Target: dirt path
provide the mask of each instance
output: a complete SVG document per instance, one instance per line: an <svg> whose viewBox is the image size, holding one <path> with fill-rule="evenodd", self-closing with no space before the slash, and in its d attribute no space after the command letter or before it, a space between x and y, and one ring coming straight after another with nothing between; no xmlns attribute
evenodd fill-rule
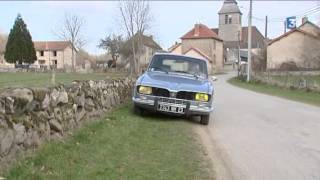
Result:
<svg viewBox="0 0 320 180"><path fill-rule="evenodd" d="M230 75L218 76L219 80L216 83L216 92L215 101L216 109L212 118L211 124L207 127L199 125L195 127L207 149L209 157L213 160L214 168L217 179L257 180L264 179L268 180L273 179L278 180L288 179L292 180L297 179L320 180L320 108L275 97L261 94L235 87L227 83L226 80Z"/></svg>

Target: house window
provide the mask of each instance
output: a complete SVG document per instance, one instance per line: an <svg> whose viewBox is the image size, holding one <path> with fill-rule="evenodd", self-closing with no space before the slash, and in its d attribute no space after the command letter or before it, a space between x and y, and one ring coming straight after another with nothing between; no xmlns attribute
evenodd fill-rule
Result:
<svg viewBox="0 0 320 180"><path fill-rule="evenodd" d="M38 60L38 62L40 65L45 64L45 60Z"/></svg>
<svg viewBox="0 0 320 180"><path fill-rule="evenodd" d="M57 55L57 51L53 51L53 56L56 57Z"/></svg>
<svg viewBox="0 0 320 180"><path fill-rule="evenodd" d="M57 60L52 60L51 63L52 61L51 68L52 69L56 69L57 67Z"/></svg>
<svg viewBox="0 0 320 180"><path fill-rule="evenodd" d="M232 16L230 14L228 17L228 23L231 24L232 24Z"/></svg>
<svg viewBox="0 0 320 180"><path fill-rule="evenodd" d="M225 24L228 24L228 15L225 15Z"/></svg>
<svg viewBox="0 0 320 180"><path fill-rule="evenodd" d="M44 56L44 51L40 51L40 56Z"/></svg>

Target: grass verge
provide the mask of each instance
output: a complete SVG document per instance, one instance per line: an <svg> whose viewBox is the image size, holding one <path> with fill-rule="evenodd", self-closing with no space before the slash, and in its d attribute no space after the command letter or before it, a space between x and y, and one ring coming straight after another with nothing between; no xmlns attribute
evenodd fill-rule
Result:
<svg viewBox="0 0 320 180"><path fill-rule="evenodd" d="M168 118L167 116L151 115L142 118L131 113L131 104L127 104L112 112L107 116L91 123L80 129L63 141L57 141L46 144L41 147L31 156L20 161L6 172L5 177L9 179L119 179L212 179L212 175L209 171L210 165L208 161L204 159L203 150L200 144L197 142L195 133L192 132L192 123L175 118Z"/></svg>
<svg viewBox="0 0 320 180"><path fill-rule="evenodd" d="M13 87L19 87L48 86L52 86L51 81L51 73L26 72L18 72L14 73L8 72L0 72L0 88ZM110 73L90 73L86 74L76 73L56 73L55 78L56 84L62 83L65 84L70 83L74 80L101 80L110 78L114 78L125 77L124 73L114 73L108 72Z"/></svg>
<svg viewBox="0 0 320 180"><path fill-rule="evenodd" d="M228 82L236 86L240 87L254 91L267 94L285 98L288 99L296 101L301 102L307 103L313 105L320 106L320 93L313 92L309 92L302 90L293 90L279 87L270 85L264 83L253 81L252 81L248 83L237 78L232 78L228 80Z"/></svg>

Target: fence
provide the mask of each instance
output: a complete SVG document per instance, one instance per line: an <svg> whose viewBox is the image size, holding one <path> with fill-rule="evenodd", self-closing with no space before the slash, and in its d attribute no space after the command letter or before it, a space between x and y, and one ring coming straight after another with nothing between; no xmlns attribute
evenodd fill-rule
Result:
<svg viewBox="0 0 320 180"><path fill-rule="evenodd" d="M270 72L253 72L253 76L252 77L254 80L273 85L286 88L295 89L300 89L310 91L320 92L320 71L274 71Z"/></svg>

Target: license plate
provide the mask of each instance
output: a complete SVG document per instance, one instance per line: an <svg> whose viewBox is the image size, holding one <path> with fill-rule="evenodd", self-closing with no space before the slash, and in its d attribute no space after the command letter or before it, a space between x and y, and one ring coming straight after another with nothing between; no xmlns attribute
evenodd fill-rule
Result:
<svg viewBox="0 0 320 180"><path fill-rule="evenodd" d="M186 109L182 107L178 107L169 105L162 104L158 104L158 109L159 111L168 112L175 113L184 114L185 110Z"/></svg>

